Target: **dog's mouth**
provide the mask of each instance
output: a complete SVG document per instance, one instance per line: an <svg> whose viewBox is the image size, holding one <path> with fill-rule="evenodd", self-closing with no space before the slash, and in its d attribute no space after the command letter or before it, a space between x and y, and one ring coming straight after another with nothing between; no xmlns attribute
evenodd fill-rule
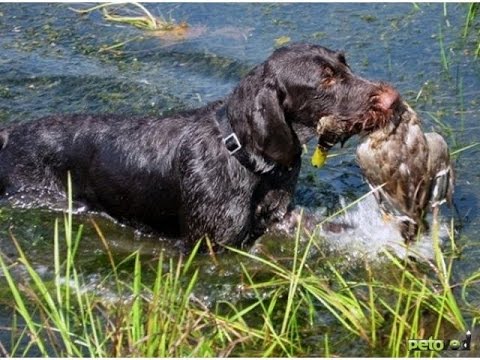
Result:
<svg viewBox="0 0 480 360"><path fill-rule="evenodd" d="M343 103L338 106L340 111L334 114L327 114L319 118L317 126L317 133L319 137L319 145L324 144L331 147L335 144L339 142L343 145L352 135L370 133L391 123L397 123L400 116L405 111L406 107L399 93L394 88L387 84L379 84L370 96L369 100L355 113L350 113L346 110L342 114L342 107L349 107Z"/></svg>
<svg viewBox="0 0 480 360"><path fill-rule="evenodd" d="M408 109L408 105L402 101L398 101L392 108L387 111L378 112L376 111L368 111L356 117L352 118L343 117L338 115L329 115L321 117L318 122L316 131L318 136L318 140L317 147L312 158L312 164L316 167L321 167L325 162L328 152L334 146L339 142L342 148L348 140L355 135L367 135L379 129L384 128L391 123L396 127L401 121L402 116Z"/></svg>

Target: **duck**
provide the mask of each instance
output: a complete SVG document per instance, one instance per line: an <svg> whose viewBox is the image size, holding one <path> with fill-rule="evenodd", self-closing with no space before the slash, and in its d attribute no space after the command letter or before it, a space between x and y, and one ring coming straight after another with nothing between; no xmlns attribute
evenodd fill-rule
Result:
<svg viewBox="0 0 480 360"><path fill-rule="evenodd" d="M403 102L402 111L392 115L392 119L384 126L362 136L362 141L358 147L356 153L357 161L365 179L372 190L385 221L393 221L398 225L401 235L407 244L413 242L423 233L429 230L429 225L426 219L427 213L432 212L434 224L438 224L438 215L440 206L445 203L451 205L453 195L455 179L454 168L450 158L448 146L444 138L436 132L424 133L421 127L421 121L417 114L407 103Z"/></svg>

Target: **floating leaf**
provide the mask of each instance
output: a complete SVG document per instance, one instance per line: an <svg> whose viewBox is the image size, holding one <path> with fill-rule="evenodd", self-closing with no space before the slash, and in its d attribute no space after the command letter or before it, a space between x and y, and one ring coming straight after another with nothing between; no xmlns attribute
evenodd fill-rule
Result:
<svg viewBox="0 0 480 360"><path fill-rule="evenodd" d="M291 40L291 38L287 36L280 36L279 38L275 39L275 45L278 46L282 46L290 42Z"/></svg>

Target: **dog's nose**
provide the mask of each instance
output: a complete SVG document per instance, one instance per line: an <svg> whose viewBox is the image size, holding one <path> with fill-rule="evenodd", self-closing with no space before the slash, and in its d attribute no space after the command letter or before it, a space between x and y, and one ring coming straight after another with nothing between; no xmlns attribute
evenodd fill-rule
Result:
<svg viewBox="0 0 480 360"><path fill-rule="evenodd" d="M388 110L394 107L394 105L400 98L400 96L397 90L392 87L388 85L382 85L378 96L378 103L380 107L384 110Z"/></svg>

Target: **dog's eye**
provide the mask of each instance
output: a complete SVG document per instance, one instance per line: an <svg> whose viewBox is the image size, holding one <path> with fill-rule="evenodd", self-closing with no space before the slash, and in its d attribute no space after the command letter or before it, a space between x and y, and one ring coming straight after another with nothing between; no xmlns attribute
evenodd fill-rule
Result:
<svg viewBox="0 0 480 360"><path fill-rule="evenodd" d="M332 77L334 76L334 72L332 68L328 66L324 66L323 69L322 75L325 77Z"/></svg>
<svg viewBox="0 0 480 360"><path fill-rule="evenodd" d="M328 66L324 66L322 73L321 85L325 87L328 87L333 85L336 81L334 70L330 67Z"/></svg>

